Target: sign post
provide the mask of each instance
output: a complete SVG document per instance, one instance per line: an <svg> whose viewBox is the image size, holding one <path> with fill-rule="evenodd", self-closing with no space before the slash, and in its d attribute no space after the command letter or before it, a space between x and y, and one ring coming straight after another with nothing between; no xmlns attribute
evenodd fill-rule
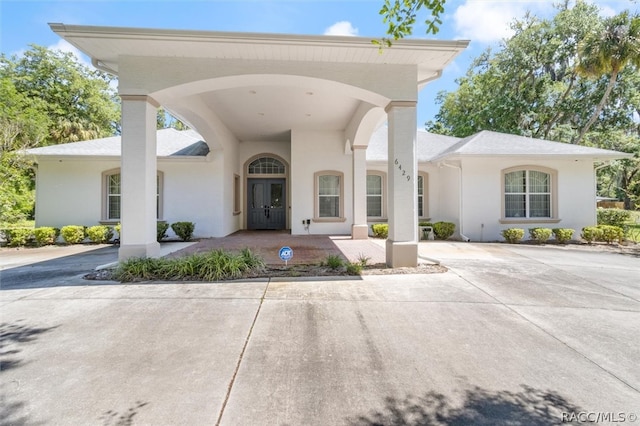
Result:
<svg viewBox="0 0 640 426"><path fill-rule="evenodd" d="M290 247L286 246L283 246L279 251L279 256L281 260L285 261L285 266L288 266L287 262L292 259L293 255L293 251Z"/></svg>

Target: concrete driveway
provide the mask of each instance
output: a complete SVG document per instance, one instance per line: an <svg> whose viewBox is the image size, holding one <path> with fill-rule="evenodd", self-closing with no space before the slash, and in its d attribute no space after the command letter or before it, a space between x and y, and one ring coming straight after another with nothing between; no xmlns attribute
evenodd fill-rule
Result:
<svg viewBox="0 0 640 426"><path fill-rule="evenodd" d="M481 424L548 425L568 421L603 424L633 424L640 412L640 258L618 254L496 244L428 243L419 246L423 256L440 258L450 270L445 274L366 276L360 279L283 281L277 280L207 284L68 285L0 290L2 359L0 424L138 425L398 425Z"/></svg>

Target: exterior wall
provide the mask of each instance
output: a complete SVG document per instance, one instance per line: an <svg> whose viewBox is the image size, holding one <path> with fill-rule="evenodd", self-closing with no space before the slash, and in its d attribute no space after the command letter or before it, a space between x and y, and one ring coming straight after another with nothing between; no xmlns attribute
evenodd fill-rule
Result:
<svg viewBox="0 0 640 426"><path fill-rule="evenodd" d="M120 167L120 160L94 161L84 159L78 160L57 159L53 160L40 160L38 164L36 183L36 203L35 218L36 226L47 226L60 227L68 225L78 225L91 226L99 224L102 214L102 172Z"/></svg>
<svg viewBox="0 0 640 426"><path fill-rule="evenodd" d="M36 226L48 226L61 227L67 225L79 225L90 226L97 225L103 219L102 214L104 190L102 178L103 172L120 168L119 160L90 160L81 158L70 160L40 160L38 165L36 187ZM201 160L189 161L158 161L158 171L163 173L162 219L169 223L180 221L192 221L196 225L194 236L201 237L222 236L226 235L216 214L216 207L222 204L221 192L214 190L221 180L221 159L210 162ZM169 228L168 235L173 235Z"/></svg>
<svg viewBox="0 0 640 426"><path fill-rule="evenodd" d="M350 234L353 221L352 208L352 174L351 155L345 153L345 141L343 131L321 131L291 130L291 169L290 173L291 203L291 234L308 234L302 223L303 219L314 219L314 173L327 170L338 171L344 174L342 205L344 214L344 221L328 222L311 222L308 232L312 234Z"/></svg>
<svg viewBox="0 0 640 426"><path fill-rule="evenodd" d="M442 221L451 222L456 225L456 236L460 231L460 183L460 177L458 168L444 166L438 167L437 180L435 178L433 183L438 188L436 196L429 199L435 199L435 203L431 206L435 208L431 212L431 220L434 222Z"/></svg>
<svg viewBox="0 0 640 426"><path fill-rule="evenodd" d="M463 163L463 233L473 241L499 241L504 240L500 234L503 229L512 228L521 228L525 230L525 238L528 238L528 229L535 227L553 228L558 227L575 229L574 238L578 236L582 227L592 225L596 223L594 174L592 161L552 160L482 159L465 159ZM557 172L557 205L558 221L523 221L519 223L500 223L500 219L503 215L502 208L502 170L518 166L538 166L552 169Z"/></svg>

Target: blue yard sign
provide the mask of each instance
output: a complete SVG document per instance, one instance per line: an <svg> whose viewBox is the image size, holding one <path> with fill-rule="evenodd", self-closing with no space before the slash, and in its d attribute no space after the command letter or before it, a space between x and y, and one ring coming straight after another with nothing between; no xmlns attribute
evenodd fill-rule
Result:
<svg viewBox="0 0 640 426"><path fill-rule="evenodd" d="M293 251L290 247L286 246L283 246L279 251L279 256L281 260L285 261L286 265L288 261L292 259L293 255Z"/></svg>

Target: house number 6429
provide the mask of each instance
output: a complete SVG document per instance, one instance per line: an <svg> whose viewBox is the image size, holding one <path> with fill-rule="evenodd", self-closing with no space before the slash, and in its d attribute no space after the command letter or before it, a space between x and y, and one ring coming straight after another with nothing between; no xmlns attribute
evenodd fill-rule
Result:
<svg viewBox="0 0 640 426"><path fill-rule="evenodd" d="M411 180L411 176L406 173L406 171L399 162L397 158L396 158L394 162L394 163L402 173L402 176L406 177L407 181L409 181Z"/></svg>

